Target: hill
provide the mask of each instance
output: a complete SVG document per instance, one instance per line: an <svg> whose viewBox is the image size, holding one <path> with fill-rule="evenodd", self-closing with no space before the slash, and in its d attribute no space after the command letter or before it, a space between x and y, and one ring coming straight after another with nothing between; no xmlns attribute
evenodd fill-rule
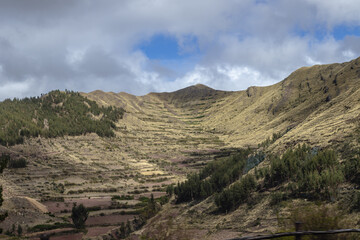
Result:
<svg viewBox="0 0 360 240"><path fill-rule="evenodd" d="M10 154L12 161L26 161L26 167L5 169L0 181L4 189L4 206L9 212L9 216L0 226L4 230L11 230L12 224L17 222L20 215L26 216L26 223L29 227L28 233L32 236L41 230L49 234L64 235L68 233L71 206L73 202L82 203L91 210L86 226L89 231L80 235L87 238L98 236L107 237L121 232L121 223L131 222L133 230L144 223L138 219L149 221L136 235L158 238L163 236L204 239L225 239L237 236L278 231L278 216L289 216L291 209L306 203L308 198L315 197L314 192L319 192L320 196L316 201L333 206L349 206L354 199L359 166L358 162L360 111L360 58L346 63L313 66L299 69L277 84L265 87L251 87L244 91L219 91L203 85L195 85L171 93L150 93L144 96L136 96L125 93L104 92L99 90L90 93L52 92L39 98L19 100L7 100L0 103L3 128L0 136L4 143L0 148L2 153ZM18 198L28 197L42 203L50 212L46 217L36 209L27 210L17 206ZM323 182L319 191L315 191L317 184L313 184L311 188L305 188L304 184L309 178L314 183ZM346 216L354 222L360 220L358 215L347 209ZM334 188L341 193L333 200L327 195ZM148 219L157 208L161 203L164 207L154 218ZM237 200L225 201L223 196L236 196ZM305 169L302 175L289 166ZM168 193L172 189L176 189L170 203ZM9 118L19 123L12 127ZM234 195L234 188L238 193L243 191L247 194ZM281 170L283 174L279 178L275 173ZM73 231L68 237L79 237Z"/></svg>
<svg viewBox="0 0 360 240"><path fill-rule="evenodd" d="M170 93L151 93L145 96L137 97L127 94L104 93L94 92L83 95L104 105L114 105L124 107L127 112L137 114L150 112L155 115L159 115L163 112L174 117L178 116L177 112L183 112L192 117L195 123L207 132L211 132L218 136L220 140L231 146L241 147L248 146L256 146L267 138L271 137L274 133L283 135L279 144L279 148L289 145L295 145L299 142L304 142L313 145L327 146L333 142L343 142L348 140L359 120L359 96L360 58L346 63L323 65L302 68L296 71L282 81L274 85L266 87L249 87L246 91L230 92L214 90L203 85L192 86ZM151 103L165 106L165 110L159 108L157 114L153 106L149 107L147 103Z"/></svg>
<svg viewBox="0 0 360 240"><path fill-rule="evenodd" d="M114 127L114 122L121 118L123 113L122 109L110 107L106 108L101 108L94 102L89 100L74 92L68 92L53 91L40 97L26 98L21 100L17 99L12 100L8 99L0 104L0 125L3 126L0 131L0 144L5 145L23 144L24 137L57 137L67 135L79 135L87 133L95 132L100 136L113 136L112 128Z"/></svg>

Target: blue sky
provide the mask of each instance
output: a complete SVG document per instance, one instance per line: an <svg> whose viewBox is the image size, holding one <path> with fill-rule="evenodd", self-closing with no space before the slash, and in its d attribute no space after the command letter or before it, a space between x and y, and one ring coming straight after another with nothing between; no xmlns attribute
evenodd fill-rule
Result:
<svg viewBox="0 0 360 240"><path fill-rule="evenodd" d="M143 52L149 59L160 60L176 60L176 59L180 60L192 57L200 54L200 52L196 37L192 37L190 41L187 44L192 46L192 50L186 51L180 46L176 37L169 34L163 34L159 33L154 35L149 39L142 41L137 48Z"/></svg>
<svg viewBox="0 0 360 240"><path fill-rule="evenodd" d="M333 28L331 33L333 37L337 40L343 40L345 37L349 36L353 36L360 37L360 25L338 25Z"/></svg>
<svg viewBox="0 0 360 240"><path fill-rule="evenodd" d="M70 1L64 4L62 0L43 1L39 0L2 0L0 4L0 99L39 95L54 89L68 89L87 92L98 89L117 92L124 91L137 95L142 95L152 91L172 91L195 84L201 83L217 89L228 90L242 90L254 85L263 86L279 82L299 67L320 64L349 61L360 56L360 5L357 0L300 0L296 1L280 0L265 1L253 0L172 0L121 0L90 1L86 0Z"/></svg>
<svg viewBox="0 0 360 240"><path fill-rule="evenodd" d="M165 65L169 61L173 62L177 60L180 62L185 62L188 58L190 62L194 57L198 57L201 53L196 39L196 37L192 43L196 48L192 51L183 53L176 37L168 34L163 34L159 33L161 34L156 34L149 39L142 41L135 49L143 52L149 59L163 61ZM339 25L327 30L325 26L316 27L314 31L309 31L296 29L295 34L299 37L311 37L318 41L322 41L326 38L332 38L337 41L342 40L346 37L353 36L360 37L360 26L354 25L349 25L345 24L343 25Z"/></svg>

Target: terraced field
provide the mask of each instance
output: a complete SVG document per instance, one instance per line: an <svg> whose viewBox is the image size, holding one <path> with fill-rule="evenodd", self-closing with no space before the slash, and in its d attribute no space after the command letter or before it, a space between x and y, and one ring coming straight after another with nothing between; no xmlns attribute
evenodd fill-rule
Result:
<svg viewBox="0 0 360 240"><path fill-rule="evenodd" d="M2 183L6 200L5 204L11 205L18 198L27 201L24 197L29 197L46 208L49 217L43 218L38 206L34 206L29 214L31 221L23 222L29 229L40 224L50 224L71 222L70 217L73 203L82 203L92 210L86 223L88 231L85 237L92 237L112 232L119 228L120 223L134 218L142 207L140 197L149 197L152 193L155 198L164 197L166 186L183 180L187 173L202 166L211 159L228 155L234 150L225 149L226 145L221 141L216 133L204 131L199 123L200 112L195 116L192 111L179 111L179 109L163 103L151 97L142 101L134 101L130 107L125 107L127 112L122 120L117 123L116 138L101 138L94 134L90 134L83 136L48 139L43 138L35 139L29 139L22 145L15 146L9 149L12 155L25 157L29 163L25 169L7 169L4 173ZM13 223L17 220L16 216L22 213L26 210L15 206L6 220L0 226L5 229L10 229ZM76 232L69 235L67 228L56 231L57 239L72 237L79 238L84 235ZM134 200L120 200L111 197L124 195ZM51 234L54 230L42 232ZM30 236L37 236L34 232Z"/></svg>

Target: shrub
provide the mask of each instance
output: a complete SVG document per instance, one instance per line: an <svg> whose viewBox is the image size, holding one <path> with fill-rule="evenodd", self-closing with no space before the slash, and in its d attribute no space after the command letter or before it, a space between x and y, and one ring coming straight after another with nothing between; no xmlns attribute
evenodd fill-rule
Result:
<svg viewBox="0 0 360 240"><path fill-rule="evenodd" d="M79 229L84 228L86 220L87 220L88 216L88 212L87 208L85 208L83 204L80 204L78 207L75 202L74 205L72 209L72 213L71 217L75 226L75 227Z"/></svg>
<svg viewBox="0 0 360 240"><path fill-rule="evenodd" d="M132 195L120 195L122 196L117 195L113 195L111 198L111 200L133 200L134 198L134 196Z"/></svg>
<svg viewBox="0 0 360 240"><path fill-rule="evenodd" d="M347 180L360 186L360 157L356 157L358 158L352 158L346 161L344 167L344 173Z"/></svg>
<svg viewBox="0 0 360 240"><path fill-rule="evenodd" d="M7 167L12 168L25 168L27 166L27 162L26 159L22 158L18 159L11 159L9 162L9 166Z"/></svg>
<svg viewBox="0 0 360 240"><path fill-rule="evenodd" d="M42 224L36 225L32 227L27 230L29 232L35 232L46 231L56 229L63 228L72 227L72 225L68 223L63 223L57 222L53 224Z"/></svg>
<svg viewBox="0 0 360 240"><path fill-rule="evenodd" d="M283 201L287 200L287 194L282 192L277 191L275 192L274 192L270 194L270 198L269 205L271 206L275 206L282 202Z"/></svg>
<svg viewBox="0 0 360 240"><path fill-rule="evenodd" d="M351 211L360 212L360 193L359 191L354 193L352 202L351 207Z"/></svg>
<svg viewBox="0 0 360 240"><path fill-rule="evenodd" d="M300 230L305 231L321 231L332 230L336 229L349 228L348 224L349 224L346 220L346 215L336 209L337 208L321 205L322 206L312 205L297 207L293 209L290 213L289 220L285 221L279 220L281 225L285 228L285 231L294 231L295 223L300 222L301 226ZM334 234L330 235L319 235L309 236L305 239L314 240L330 240L351 239L351 234Z"/></svg>
<svg viewBox="0 0 360 240"><path fill-rule="evenodd" d="M2 173L4 169L5 169L8 164L8 163L10 160L10 155L6 154L2 154L0 158L0 173Z"/></svg>

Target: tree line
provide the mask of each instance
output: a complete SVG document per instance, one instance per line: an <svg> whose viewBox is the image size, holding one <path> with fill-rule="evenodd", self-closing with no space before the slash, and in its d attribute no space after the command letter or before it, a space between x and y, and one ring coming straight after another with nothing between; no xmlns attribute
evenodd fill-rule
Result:
<svg viewBox="0 0 360 240"><path fill-rule="evenodd" d="M0 144L7 146L23 143L25 137L36 137L40 136L47 137L55 137L67 135L73 136L89 133L95 133L100 136L111 137L115 135L113 131L116 121L122 118L124 111L122 108L112 107L101 107L94 102L82 96L78 92L68 91L63 92L56 90L40 97L34 97L21 99L7 99L0 103L0 132Z"/></svg>
<svg viewBox="0 0 360 240"><path fill-rule="evenodd" d="M301 198L313 200L335 200L338 195L338 186L346 181L360 186L360 155L358 154L342 162L339 161L336 152L330 149L324 149L312 148L306 145L302 145L295 148L291 148L281 155L268 155L266 157L270 162L270 166L259 169L255 167L265 158L265 154L260 154L256 155L249 150L244 150L238 155L225 159L212 161L203 169L198 173L190 174L185 182L177 184L174 190L177 203L201 200L213 195L214 202L220 211L225 212L230 211L249 201L253 193L258 190L261 191L275 189L275 193L271 202L276 202L292 198ZM354 195L354 209L360 210L360 193ZM246 172L254 167L256 168L252 174Z"/></svg>
<svg viewBox="0 0 360 240"><path fill-rule="evenodd" d="M215 160L209 163L198 173L193 173L188 176L186 181L182 183L178 183L174 190L176 197L176 203L186 202L194 200L202 200L216 193L221 193L223 189L241 178L242 175L265 159L265 154L261 152L254 154L251 149L241 149L239 152L232 156L225 158Z"/></svg>

